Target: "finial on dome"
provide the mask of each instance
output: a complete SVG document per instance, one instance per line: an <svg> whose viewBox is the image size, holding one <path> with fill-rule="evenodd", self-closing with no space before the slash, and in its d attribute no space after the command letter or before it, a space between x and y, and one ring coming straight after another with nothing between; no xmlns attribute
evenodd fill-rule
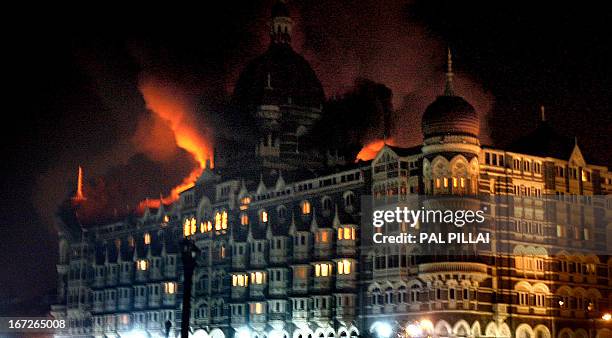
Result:
<svg viewBox="0 0 612 338"><path fill-rule="evenodd" d="M277 0L273 6L271 16L270 29L271 42L274 44L284 43L285 44L290 44L291 40L291 34L292 30L293 22L290 16L287 4L285 0Z"/></svg>
<svg viewBox="0 0 612 338"><path fill-rule="evenodd" d="M452 54L450 48L447 48L447 62L446 83L444 96L454 96L453 81L454 74L452 68Z"/></svg>
<svg viewBox="0 0 612 338"><path fill-rule="evenodd" d="M541 121L544 122L546 121L545 113L545 109L544 105L541 105L540 107L541 117Z"/></svg>

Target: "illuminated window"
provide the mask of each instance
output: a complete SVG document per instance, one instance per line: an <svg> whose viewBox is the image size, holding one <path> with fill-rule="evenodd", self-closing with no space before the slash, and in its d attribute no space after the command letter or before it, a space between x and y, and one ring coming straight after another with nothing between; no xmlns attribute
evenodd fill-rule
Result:
<svg viewBox="0 0 612 338"><path fill-rule="evenodd" d="M144 236L144 242L147 246L148 245L151 243L151 235L149 233L145 233Z"/></svg>
<svg viewBox="0 0 612 338"><path fill-rule="evenodd" d="M339 228L338 229L338 240L355 240L356 232L354 228L350 227L341 227Z"/></svg>
<svg viewBox="0 0 612 338"><path fill-rule="evenodd" d="M185 219L185 221L183 227L183 233L184 237L188 237L190 234L190 224L188 219Z"/></svg>
<svg viewBox="0 0 612 338"><path fill-rule="evenodd" d="M535 296L535 306L540 307L544 307L545 305L545 294L541 293L536 293Z"/></svg>
<svg viewBox="0 0 612 338"><path fill-rule="evenodd" d="M439 178L436 178L435 183L436 188L440 188L441 186L441 182Z"/></svg>
<svg viewBox="0 0 612 338"><path fill-rule="evenodd" d="M241 216L241 225L248 225L249 223L249 219L247 214L246 213L242 213Z"/></svg>
<svg viewBox="0 0 612 338"><path fill-rule="evenodd" d="M221 228L225 230L226 228L227 230L227 224L228 216L227 211L223 211L222 213L221 222Z"/></svg>
<svg viewBox="0 0 612 338"><path fill-rule="evenodd" d="M294 268L295 273L295 277L299 279L306 279L307 277L307 272L308 270L306 266L299 266Z"/></svg>
<svg viewBox="0 0 612 338"><path fill-rule="evenodd" d="M303 212L301 213L305 215L310 214L311 210L311 205L309 201L303 201L301 207L302 211Z"/></svg>
<svg viewBox="0 0 612 338"><path fill-rule="evenodd" d="M166 223L170 222L169 221L169 216L167 215L166 214L163 218L163 222Z"/></svg>
<svg viewBox="0 0 612 338"><path fill-rule="evenodd" d="M247 287L248 285L248 278L249 278L247 274L233 274L232 277L232 285L236 287Z"/></svg>
<svg viewBox="0 0 612 338"><path fill-rule="evenodd" d="M350 274L351 272L351 262L348 260L345 259L337 262L338 270L338 274L342 275L345 274Z"/></svg>
<svg viewBox="0 0 612 338"><path fill-rule="evenodd" d="M133 237L131 235L128 239L128 243L130 247L134 247L135 245L135 241Z"/></svg>
<svg viewBox="0 0 612 338"><path fill-rule="evenodd" d="M263 312L263 303L257 302L259 303L251 303L250 306L250 310L251 314L262 314Z"/></svg>
<svg viewBox="0 0 612 338"><path fill-rule="evenodd" d="M465 178L461 177L460 180L460 186L461 188L465 188Z"/></svg>
<svg viewBox="0 0 612 338"><path fill-rule="evenodd" d="M240 210L244 210L248 209L248 205L250 204L251 200L251 198L247 196L248 197L243 197L240 201L241 204L240 209Z"/></svg>
<svg viewBox="0 0 612 338"><path fill-rule="evenodd" d="M219 231L221 228L222 217L220 212L216 212L215 215L215 230Z"/></svg>
<svg viewBox="0 0 612 338"><path fill-rule="evenodd" d="M183 232L185 237L191 236L197 232L197 223L195 217L185 219L183 227Z"/></svg>
<svg viewBox="0 0 612 338"><path fill-rule="evenodd" d="M267 211L263 210L260 213L260 221L263 223L267 223L268 221L268 215Z"/></svg>
<svg viewBox="0 0 612 338"><path fill-rule="evenodd" d="M148 268L148 261L143 259L137 261L137 269L142 271L146 271Z"/></svg>
<svg viewBox="0 0 612 338"><path fill-rule="evenodd" d="M318 277L326 277L331 275L332 271L332 265L328 263L318 263L316 264L315 265L315 276Z"/></svg>
<svg viewBox="0 0 612 338"><path fill-rule="evenodd" d="M454 188L457 188L458 186L458 181L456 177L452 177L452 183Z"/></svg>
<svg viewBox="0 0 612 338"><path fill-rule="evenodd" d="M192 235L196 233L197 231L197 223L195 218L193 216L190 220L190 234Z"/></svg>
<svg viewBox="0 0 612 338"><path fill-rule="evenodd" d="M174 282L165 282L164 285L164 292L167 294L175 294L177 290L176 289L176 283Z"/></svg>
<svg viewBox="0 0 612 338"><path fill-rule="evenodd" d="M219 251L220 257L221 258L225 258L226 256L226 250L225 245L222 244L220 247L220 253Z"/></svg>
<svg viewBox="0 0 612 338"><path fill-rule="evenodd" d="M266 276L265 272L261 272L257 271L259 272L252 272L251 275L251 283L254 284L261 284L265 283Z"/></svg>
<svg viewBox="0 0 612 338"><path fill-rule="evenodd" d="M125 314L121 315L121 323L124 325L128 325L129 323L129 316L128 314Z"/></svg>
<svg viewBox="0 0 612 338"><path fill-rule="evenodd" d="M443 181L444 188L448 188L448 183L449 185L448 179L449 178L445 177L444 176Z"/></svg>
<svg viewBox="0 0 612 338"><path fill-rule="evenodd" d="M329 233L326 231L319 231L317 235L317 239L319 243L328 243L329 241Z"/></svg>

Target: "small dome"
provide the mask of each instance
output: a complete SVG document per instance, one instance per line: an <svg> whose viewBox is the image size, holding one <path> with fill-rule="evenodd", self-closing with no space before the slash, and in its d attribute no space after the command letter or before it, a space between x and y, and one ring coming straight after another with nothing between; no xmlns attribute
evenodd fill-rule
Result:
<svg viewBox="0 0 612 338"><path fill-rule="evenodd" d="M316 74L307 61L287 44L272 44L266 52L249 63L240 75L234 90L234 100L241 106L253 106L270 104L274 105L283 104L291 104L308 107L320 107L324 99L324 94L322 86Z"/></svg>
<svg viewBox="0 0 612 338"><path fill-rule="evenodd" d="M434 136L454 134L475 136L479 137L479 118L473 106L460 96L447 95L440 96L432 103L428 106L423 115L422 120L422 131L425 138Z"/></svg>

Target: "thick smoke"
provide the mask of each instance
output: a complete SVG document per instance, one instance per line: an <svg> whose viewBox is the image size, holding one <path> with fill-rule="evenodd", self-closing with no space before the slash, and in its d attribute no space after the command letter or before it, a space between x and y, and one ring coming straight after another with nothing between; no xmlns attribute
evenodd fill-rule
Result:
<svg viewBox="0 0 612 338"><path fill-rule="evenodd" d="M193 117L205 136L210 134L230 136L236 133L237 121L228 120L226 105L239 73L250 59L266 50L269 41L267 22L272 1L239 3L243 10L236 12L237 2L229 2L226 8L205 15L224 15L229 19L208 27L205 16L196 21L185 20L178 27L160 28L159 37L139 34L119 43L95 42L77 49L77 62L91 82L88 89L94 93L98 124L81 132L98 136L100 140L68 140L66 151L57 158L57 163L40 176L34 197L38 209L50 222L58 201L65 199L75 189L77 165L83 165L88 186L84 190L103 203L95 206L112 213L135 206L140 200L166 194L189 174L199 161L178 145L176 135L164 117L149 111L138 86L144 75L155 77L173 85L189 98ZM420 118L426 106L442 93L447 45L423 26L410 18L410 1L339 0L317 1L296 0L288 2L296 25L292 46L309 60L322 82L331 107L342 112L359 100L368 101L365 121L371 122L356 133L347 133L349 143L361 146L385 135L396 144L407 146L421 141ZM461 54L455 56L455 91L474 105L483 118L491 106L491 97L461 71ZM70 127L78 130L80 124L76 121ZM86 104L81 110L91 109Z"/></svg>
<svg viewBox="0 0 612 338"><path fill-rule="evenodd" d="M392 128L390 133L396 144L406 146L421 142L420 118L427 105L443 92L446 52L448 46L440 39L432 34L421 24L410 18L411 1L386 1L366 0L360 1L332 0L327 2L298 1L293 15L298 23L294 46L303 53L317 71L328 96L351 91L355 78L366 78L389 87L393 94ZM461 73L461 54L454 59L455 69L455 91L475 106L483 122L492 105L492 97L465 74ZM382 135L372 135L366 132L363 144L375 138L380 139ZM488 135L483 134L483 141L488 142ZM483 132L488 129L483 125Z"/></svg>

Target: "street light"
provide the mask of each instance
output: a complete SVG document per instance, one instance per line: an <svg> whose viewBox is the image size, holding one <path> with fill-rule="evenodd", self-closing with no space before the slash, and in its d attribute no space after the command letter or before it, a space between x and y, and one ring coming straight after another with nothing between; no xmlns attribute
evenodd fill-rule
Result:
<svg viewBox="0 0 612 338"><path fill-rule="evenodd" d="M388 322L376 321L371 327L370 331L375 333L379 338L390 338L393 332L392 326Z"/></svg>
<svg viewBox="0 0 612 338"><path fill-rule="evenodd" d="M610 321L612 318L612 314L610 313L605 313L602 315L602 319L605 321Z"/></svg>
<svg viewBox="0 0 612 338"><path fill-rule="evenodd" d="M406 333L408 337L421 337L423 333L423 330L420 323L417 321L418 322L411 323L406 326Z"/></svg>
<svg viewBox="0 0 612 338"><path fill-rule="evenodd" d="M250 338L250 331L247 327L243 327L237 330L236 338Z"/></svg>
<svg viewBox="0 0 612 338"><path fill-rule="evenodd" d="M124 335L126 336L124 337L131 338L146 338L147 336L147 335L144 331L140 330L133 330Z"/></svg>
<svg viewBox="0 0 612 338"><path fill-rule="evenodd" d="M181 241L181 248L184 278L181 321L181 338L189 338L189 327L191 308L191 294L193 278L193 273L196 266L196 262L197 256L200 251L192 240L185 238Z"/></svg>

